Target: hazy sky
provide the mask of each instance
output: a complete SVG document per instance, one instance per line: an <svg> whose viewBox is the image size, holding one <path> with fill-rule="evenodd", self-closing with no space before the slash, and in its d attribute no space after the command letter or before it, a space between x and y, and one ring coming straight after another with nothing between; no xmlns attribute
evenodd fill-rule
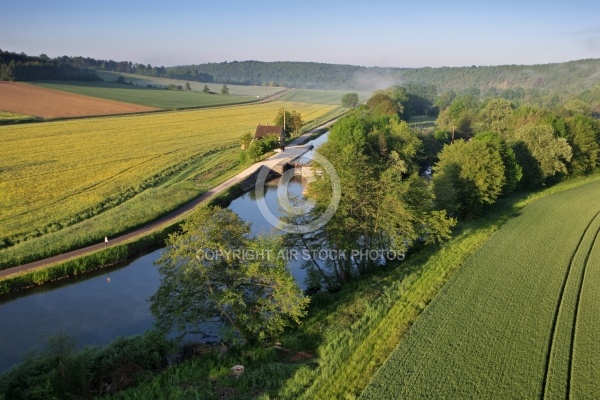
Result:
<svg viewBox="0 0 600 400"><path fill-rule="evenodd" d="M370 66L399 67L492 65L505 64L536 64L588 58L600 58L600 1L569 0L565 1L453 1L390 1L382 0L340 1L314 0L278 1L138 1L3 0L0 17L0 49L36 55L44 53L52 57L65 55L129 61L168 66L195 63L250 60L271 61L309 61Z"/></svg>

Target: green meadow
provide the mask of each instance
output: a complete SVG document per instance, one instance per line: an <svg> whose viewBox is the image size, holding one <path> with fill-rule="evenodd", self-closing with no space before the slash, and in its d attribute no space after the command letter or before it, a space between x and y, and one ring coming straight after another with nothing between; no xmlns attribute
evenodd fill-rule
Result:
<svg viewBox="0 0 600 400"><path fill-rule="evenodd" d="M343 95L349 92L356 92L359 97L359 101L366 101L371 96L371 92L363 91L350 91L328 90L295 89L284 95L281 99L287 101L311 103L322 104L341 105L341 99Z"/></svg>
<svg viewBox="0 0 600 400"><path fill-rule="evenodd" d="M220 93L223 83L208 83L178 79L165 78L126 73L122 73L111 71L102 71L98 70L97 72L101 79L107 82L115 82L122 75L127 83L131 82L133 85L147 87L148 85L155 86L159 88L164 88L172 84L176 85L180 85L185 89L186 83L190 83L191 91L203 91L205 84L212 92ZM227 84L231 96L246 96L264 98L271 96L286 89L285 87L271 87L251 85L243 85Z"/></svg>
<svg viewBox="0 0 600 400"><path fill-rule="evenodd" d="M37 85L46 88L82 95L135 104L151 107L173 110L177 109L194 108L245 103L257 100L249 96L241 96L213 94L207 94L202 92L181 90L170 90L120 84L115 82L97 81L86 82L78 81L46 81L42 82L31 82Z"/></svg>

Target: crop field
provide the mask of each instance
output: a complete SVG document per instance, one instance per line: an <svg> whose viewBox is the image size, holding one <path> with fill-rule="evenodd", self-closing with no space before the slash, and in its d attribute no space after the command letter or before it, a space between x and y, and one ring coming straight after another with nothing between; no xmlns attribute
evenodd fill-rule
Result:
<svg viewBox="0 0 600 400"><path fill-rule="evenodd" d="M16 114L22 114L46 118L76 117L146 112L157 110L155 108L125 103L118 101L102 99L64 92L22 83L12 82L0 82L0 110Z"/></svg>
<svg viewBox="0 0 600 400"><path fill-rule="evenodd" d="M132 85L146 87L149 85L164 88L172 84L176 85L180 85L185 88L186 83L190 82L191 90L201 92L206 84L212 92L220 93L223 83L205 83L201 82L167 78L153 77L141 75L98 70L97 72L101 79L107 82L115 82L119 76L123 76L126 82L132 82ZM249 96L253 98L267 98L286 89L285 87L272 87L248 85L243 85L227 84L231 96Z"/></svg>
<svg viewBox="0 0 600 400"><path fill-rule="evenodd" d="M256 97L213 94L208 94L196 91L176 90L169 90L127 85L111 82L95 81L91 82L67 81L32 82L36 86L90 97L129 103L141 106L172 110L244 103L255 101ZM221 86L219 86L219 94Z"/></svg>
<svg viewBox="0 0 600 400"><path fill-rule="evenodd" d="M203 192L216 173L224 174L238 162L231 154L238 146L240 136L247 132L253 132L257 123L271 122L280 107L300 112L305 121L310 121L330 112L335 106L282 102L269 103L141 115L82 119L16 125L0 127L0 220L0 245L20 242L29 238L22 245L104 213L120 205L126 207L136 200L140 208L157 206L152 202L158 197L147 195L161 185L172 192L166 200L173 199L173 208L182 202ZM138 220L120 221L119 232L140 224ZM8 255L15 246L0 250L1 265L6 267ZM15 251L14 257L25 257L27 252ZM206 169L202 173L194 170L195 165ZM142 194L147 197L147 202L138 202ZM106 234L98 230L98 239ZM214 157L211 165L204 163ZM111 233L117 233L111 225ZM179 187L176 183L186 183Z"/></svg>
<svg viewBox="0 0 600 400"><path fill-rule="evenodd" d="M281 100L299 102L313 103L322 104L341 105L341 99L343 95L349 92L356 92L359 97L359 101L365 101L371 96L372 92L362 91L347 91L325 90L293 89L295 90L289 92L282 97Z"/></svg>
<svg viewBox="0 0 600 400"><path fill-rule="evenodd" d="M361 395L363 399L398 398L496 398L535 399L596 398L600 390L600 335L598 328L600 321L600 298L597 293L600 282L600 202L600 182L595 182L549 196L530 204L498 230L458 271L418 319Z"/></svg>

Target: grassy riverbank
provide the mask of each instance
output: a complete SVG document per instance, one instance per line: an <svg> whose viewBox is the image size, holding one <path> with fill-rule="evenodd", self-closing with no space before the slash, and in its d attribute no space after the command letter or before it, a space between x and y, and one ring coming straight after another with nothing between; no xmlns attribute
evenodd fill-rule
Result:
<svg viewBox="0 0 600 400"><path fill-rule="evenodd" d="M234 350L227 352L217 349L200 348L203 357L194 358L167 370L151 381L118 395L117 398L185 398L195 395L211 397L229 393L232 398L254 396L265 398L351 398L358 396L420 314L454 273L495 231L524 207L541 197L600 179L600 175L566 182L538 193L515 195L498 203L484 218L463 223L457 228L454 238L444 245L424 249L410 255L407 261L390 268L386 268L344 287L340 293L320 293L312 298L309 317L298 331L281 337L282 350L269 347ZM230 377L229 367L244 363L247 372L237 380Z"/></svg>
<svg viewBox="0 0 600 400"><path fill-rule="evenodd" d="M298 111L307 123L331 113L337 106L274 101L269 103L175 112L72 120L0 126L0 145L5 151L0 162L0 200L4 206L0 209L0 270L23 264L103 241L105 236L114 237L158 218L222 182L242 168L239 162L239 140L242 134L254 131L257 122L269 122L281 107Z"/></svg>
<svg viewBox="0 0 600 400"><path fill-rule="evenodd" d="M0 296L6 294L56 280L74 276L126 261L152 249L162 247L169 234L177 230L183 218L163 225L146 234L139 236L118 244L71 259L35 269L30 271L12 275L0 280ZM207 202L207 206L214 206L225 207L242 193L240 185L235 185Z"/></svg>
<svg viewBox="0 0 600 400"><path fill-rule="evenodd" d="M352 398L357 397L421 313L455 272L495 231L524 207L541 197L600 179L600 175L568 181L541 192L530 195L521 193L499 202L483 218L458 225L453 239L442 245L425 248L410 254L405 262L382 269L347 285L338 293L320 293L312 297L309 316L299 328L281 336L281 347L272 345L232 349L202 345L186 347L184 361L168 368L156 375L148 371L136 380L138 384L125 391L114 394L114 398L125 399L166 398L307 398ZM245 373L239 378L232 378L228 369L237 364L245 365ZM6 386L7 375L0 379L0 389Z"/></svg>

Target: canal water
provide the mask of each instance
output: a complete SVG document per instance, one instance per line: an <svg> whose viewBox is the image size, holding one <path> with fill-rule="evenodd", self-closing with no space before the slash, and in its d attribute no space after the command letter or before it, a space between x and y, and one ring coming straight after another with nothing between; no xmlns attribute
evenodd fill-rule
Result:
<svg viewBox="0 0 600 400"><path fill-rule="evenodd" d="M163 248L137 258L126 264L100 270L75 278L51 283L29 290L0 298L0 374L19 361L27 353L44 348L47 338L61 332L76 339L80 347L89 344L106 344L118 337L142 333L152 327L153 321L148 300L159 287L160 278L154 262L160 257ZM233 201L229 208L250 223L254 234L277 231L262 215L256 203L261 198L252 189ZM279 178L265 184L264 201L275 216L281 216L283 212L279 205L277 190ZM300 286L304 286L305 271L301 268L302 260L291 260L288 265ZM291 197L301 197L304 183L299 176L289 181L287 190ZM315 147L324 142L328 135L323 135L311 142ZM311 158L311 151L304 157Z"/></svg>

